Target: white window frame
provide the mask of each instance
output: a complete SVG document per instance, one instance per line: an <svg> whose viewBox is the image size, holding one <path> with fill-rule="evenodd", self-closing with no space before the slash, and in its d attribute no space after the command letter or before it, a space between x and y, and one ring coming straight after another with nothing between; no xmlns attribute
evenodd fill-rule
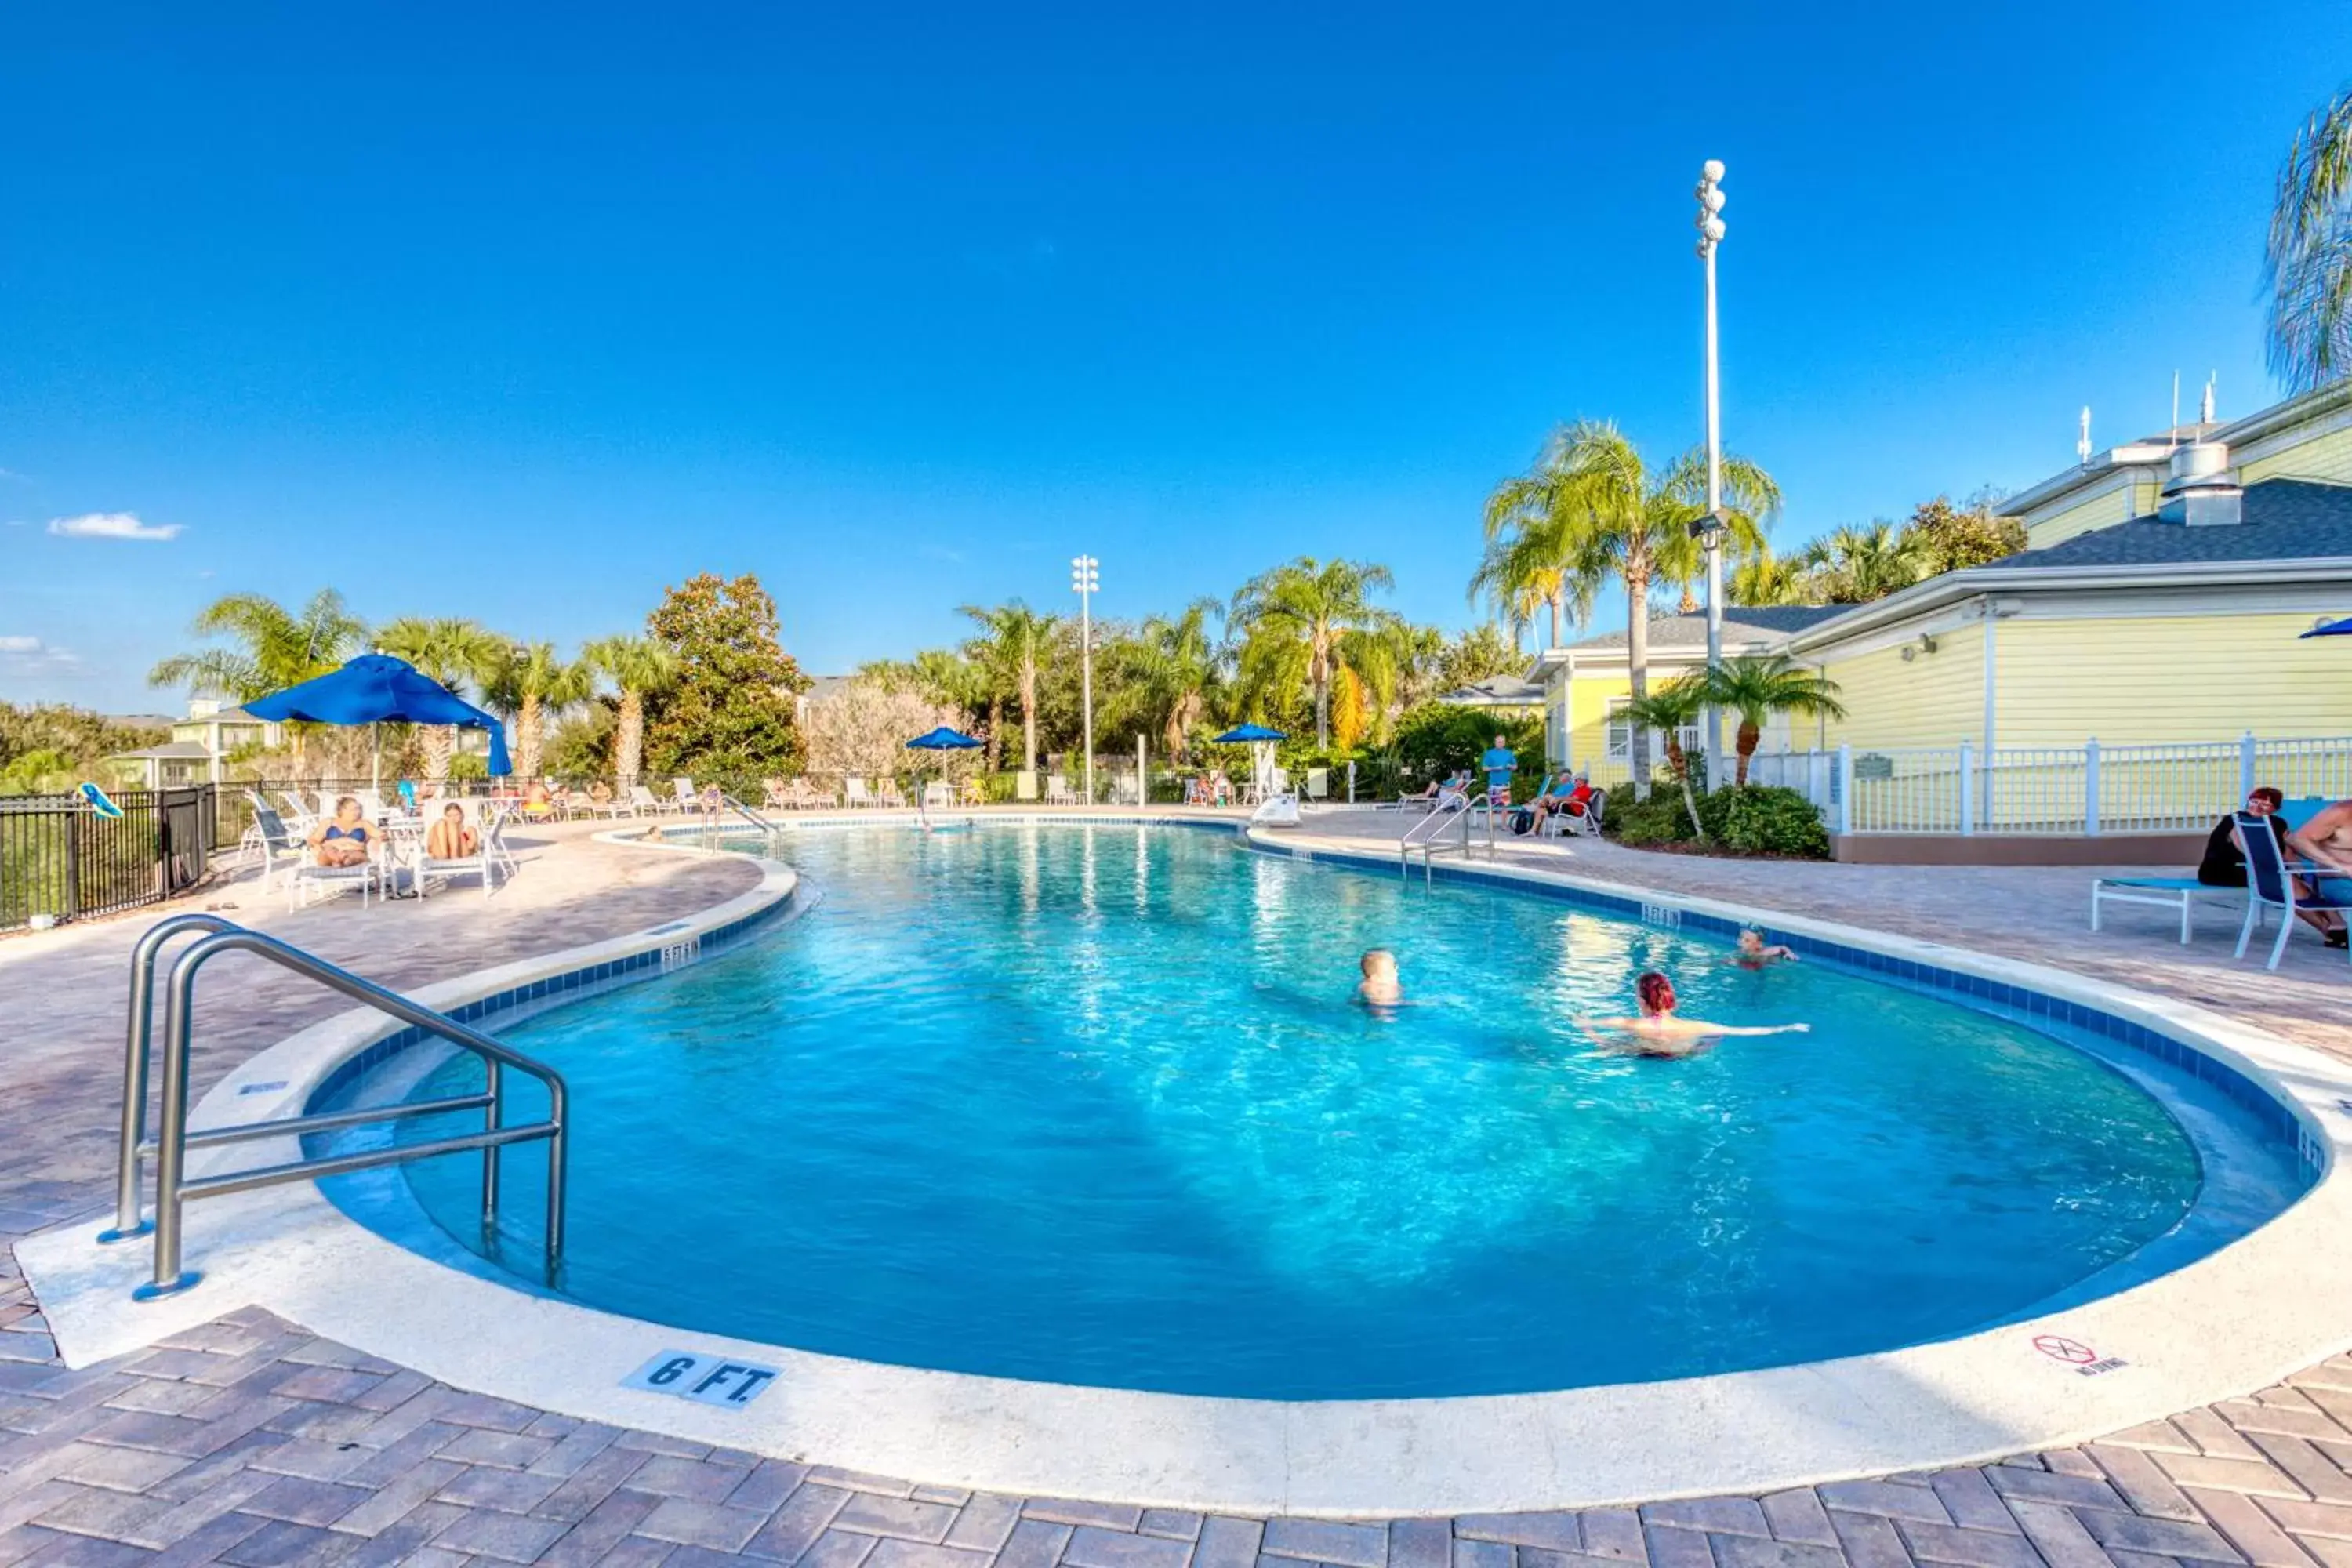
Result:
<svg viewBox="0 0 2352 1568"><path fill-rule="evenodd" d="M1612 696L1606 699L1604 716L1604 759L1610 763L1630 764L1633 753L1633 725L1620 715L1631 701L1630 696ZM1677 740L1685 753L1696 753L1704 743L1700 725L1693 723L1679 726Z"/></svg>

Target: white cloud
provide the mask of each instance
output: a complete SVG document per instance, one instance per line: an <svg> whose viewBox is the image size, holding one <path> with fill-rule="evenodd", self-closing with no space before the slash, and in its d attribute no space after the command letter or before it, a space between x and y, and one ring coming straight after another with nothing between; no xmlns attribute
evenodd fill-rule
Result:
<svg viewBox="0 0 2352 1568"><path fill-rule="evenodd" d="M145 524L133 512L93 513L51 520L47 531L56 536L157 542L173 540L183 531L183 524Z"/></svg>
<svg viewBox="0 0 2352 1568"><path fill-rule="evenodd" d="M79 665L79 657L63 648L45 644L39 637L27 635L0 635L0 667L22 673L43 669L60 669Z"/></svg>

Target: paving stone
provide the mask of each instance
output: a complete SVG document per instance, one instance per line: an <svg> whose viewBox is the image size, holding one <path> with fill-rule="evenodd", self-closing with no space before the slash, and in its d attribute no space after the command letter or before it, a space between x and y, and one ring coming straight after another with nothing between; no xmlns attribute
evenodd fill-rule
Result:
<svg viewBox="0 0 2352 1568"><path fill-rule="evenodd" d="M286 1475L246 1500L241 1511L299 1523L323 1526L331 1524L371 1500L373 1495L366 1489Z"/></svg>
<svg viewBox="0 0 2352 1568"><path fill-rule="evenodd" d="M1453 1542L1453 1568L1514 1568L1514 1549L1507 1543L1456 1538Z"/></svg>
<svg viewBox="0 0 2352 1568"><path fill-rule="evenodd" d="M1696 1531L1644 1522L1644 1533L1648 1560L1654 1568L1713 1568L1713 1556L1706 1535Z"/></svg>
<svg viewBox="0 0 2352 1568"><path fill-rule="evenodd" d="M767 1521L745 1549L753 1554L791 1563L813 1547L854 1493L811 1480L803 1483Z"/></svg>
<svg viewBox="0 0 2352 1568"><path fill-rule="evenodd" d="M1775 1539L1798 1543L1839 1548L1839 1542L1817 1492L1812 1488L1798 1488L1762 1497L1759 1501Z"/></svg>
<svg viewBox="0 0 2352 1568"><path fill-rule="evenodd" d="M749 1509L765 1514L772 1513L799 1488L810 1468L806 1465L772 1459L760 1460L738 1483L733 1490L719 1500L732 1507Z"/></svg>
<svg viewBox="0 0 2352 1568"><path fill-rule="evenodd" d="M623 1489L611 1494L562 1536L541 1558L539 1568L591 1568L633 1533L635 1527L662 1500L652 1496Z"/></svg>
<svg viewBox="0 0 2352 1568"><path fill-rule="evenodd" d="M431 1458L418 1461L409 1470L383 1484L364 1500L333 1521L337 1529L357 1534L374 1534L436 1494L463 1470L451 1461Z"/></svg>
<svg viewBox="0 0 2352 1568"><path fill-rule="evenodd" d="M1895 1520L1896 1531L1913 1557L1921 1562L1970 1565L1974 1568L2042 1568L2040 1554L2022 1535L1908 1520Z"/></svg>
<svg viewBox="0 0 2352 1568"><path fill-rule="evenodd" d="M866 1568L991 1568L992 1555L986 1552L896 1539L884 1539L866 1560Z"/></svg>
<svg viewBox="0 0 2352 1568"><path fill-rule="evenodd" d="M1255 1562L1265 1526L1262 1521L1212 1514L1205 1519L1194 1546L1192 1568L1248 1568ZM1422 1564L1422 1568L1449 1568L1451 1562L1451 1531L1441 1521L1426 1521L1437 1525L1444 1533L1433 1544L1423 1536L1416 1549L1426 1555L1433 1550L1437 1553L1433 1563Z"/></svg>
<svg viewBox="0 0 2352 1568"><path fill-rule="evenodd" d="M649 1457L641 1451L624 1448L614 1445L590 1458L531 1511L541 1517L572 1520L580 1519L625 1484Z"/></svg>
<svg viewBox="0 0 2352 1568"><path fill-rule="evenodd" d="M506 1562L530 1563L566 1531L563 1522L488 1510L474 1510L453 1521L435 1538L434 1544L452 1551Z"/></svg>
<svg viewBox="0 0 2352 1568"><path fill-rule="evenodd" d="M342 1562L359 1544L354 1537L339 1535L316 1527L241 1514L234 1517L253 1521L259 1527L221 1553L221 1562L241 1568L326 1568Z"/></svg>
<svg viewBox="0 0 2352 1568"><path fill-rule="evenodd" d="M2317 1501L2352 1504L2352 1479L2304 1437L2271 1432L2250 1431L2247 1436L2273 1464L2288 1474Z"/></svg>
<svg viewBox="0 0 2352 1568"><path fill-rule="evenodd" d="M1138 1527L1140 1533L1190 1541L1196 1539L1203 1522L1202 1516L1197 1512L1162 1509L1145 1509Z"/></svg>
<svg viewBox="0 0 2352 1568"><path fill-rule="evenodd" d="M1074 1532L1075 1527L1045 1521L1025 1519L1017 1523L996 1559L997 1568L1052 1568Z"/></svg>
<svg viewBox="0 0 2352 1568"><path fill-rule="evenodd" d="M1955 1524L1969 1529L2020 1533L2020 1526L1980 1469L1970 1468L1937 1472L1930 1477L1931 1488Z"/></svg>
<svg viewBox="0 0 2352 1568"><path fill-rule="evenodd" d="M466 1515L467 1510L453 1504L426 1503L416 1506L388 1528L362 1541L346 1559L341 1568L376 1568L380 1565L398 1564L406 1568L419 1553L445 1549L429 1546L433 1539ZM471 1561L454 1552L446 1554L454 1560Z"/></svg>
<svg viewBox="0 0 2352 1568"><path fill-rule="evenodd" d="M1454 1520L1454 1533L1465 1538L1500 1542L1563 1552L1582 1552L1583 1534L1579 1515L1573 1512L1530 1512L1527 1513L1465 1515ZM1292 1553L1313 1556L1319 1553Z"/></svg>
<svg viewBox="0 0 2352 1568"><path fill-rule="evenodd" d="M2127 1513L2085 1511L2077 1515L2084 1526L2103 1546L2164 1554L2209 1562L2242 1562L2240 1554L2206 1524L2148 1519ZM2282 1503L2276 1506L2313 1507L2318 1505Z"/></svg>
<svg viewBox="0 0 2352 1568"><path fill-rule="evenodd" d="M1584 1552L1591 1555L1629 1563L1647 1563L1647 1548L1637 1512L1629 1509L1597 1509L1583 1510L1580 1516Z"/></svg>
<svg viewBox="0 0 2352 1568"><path fill-rule="evenodd" d="M1088 1525L1078 1525L1062 1552L1062 1562L1073 1568L1186 1568L1193 1546L1188 1542L1149 1537ZM1268 1532L1270 1538L1274 1521L1270 1521Z"/></svg>
<svg viewBox="0 0 2352 1568"><path fill-rule="evenodd" d="M1277 1518L1267 1521L1260 1549L1263 1554L1338 1564L1344 1568L1385 1568L1388 1531L1381 1528L1293 1518ZM1565 1517L1571 1538L1575 1532L1573 1515ZM1100 1564L1093 1568L1118 1568L1111 1564Z"/></svg>
<svg viewBox="0 0 2352 1568"><path fill-rule="evenodd" d="M1717 1533L1740 1533L1769 1538L1770 1530L1759 1505L1749 1498L1713 1498L1643 1504L1639 1511L1644 1526L1664 1526ZM1656 1562L1654 1534L1652 1551L1653 1563Z"/></svg>
<svg viewBox="0 0 2352 1568"><path fill-rule="evenodd" d="M341 1480L374 1458L377 1452L352 1444L327 1442L310 1438L286 1438L256 1454L250 1461L254 1468L276 1473L325 1481Z"/></svg>
<svg viewBox="0 0 2352 1568"><path fill-rule="evenodd" d="M1710 1538L1717 1568L1846 1568L1846 1560L1837 1549L1783 1541L1762 1539L1742 1534L1717 1534Z"/></svg>
<svg viewBox="0 0 2352 1568"><path fill-rule="evenodd" d="M2322 1536L2352 1542L2352 1509L2341 1505L2263 1497L2256 1500L2264 1511L2297 1536Z"/></svg>
<svg viewBox="0 0 2352 1568"><path fill-rule="evenodd" d="M2202 1452L2218 1458L2261 1461L2263 1457L2248 1440L2210 1410L2198 1409L2180 1413L2171 1418L2170 1424L2196 1443Z"/></svg>
<svg viewBox="0 0 2352 1568"><path fill-rule="evenodd" d="M959 1509L971 1500L971 1493L967 1489L936 1485L918 1484L908 1494L915 1501L946 1504Z"/></svg>
<svg viewBox="0 0 2352 1568"><path fill-rule="evenodd" d="M1027 1500L1024 1507L1024 1517L1075 1525L1090 1525L1114 1531L1133 1531L1140 1522L1141 1508L1072 1500L1045 1498Z"/></svg>
<svg viewBox="0 0 2352 1568"><path fill-rule="evenodd" d="M678 1498L665 1498L635 1528L635 1533L683 1544L698 1545L730 1552L741 1551L767 1521L764 1516L751 1510L728 1508L721 1504Z"/></svg>
<svg viewBox="0 0 2352 1568"><path fill-rule="evenodd" d="M2155 1454L2151 1458L2159 1469L2178 1484L2213 1489L2303 1499L2309 1495L2301 1485L2263 1459L2245 1460L2201 1455Z"/></svg>
<svg viewBox="0 0 2352 1568"><path fill-rule="evenodd" d="M2007 1500L2023 1499L2061 1503L2070 1507L2127 1512L2130 1508L2105 1479L2094 1480L2070 1475L1996 1468L1985 1472L1992 1487Z"/></svg>
<svg viewBox="0 0 2352 1568"><path fill-rule="evenodd" d="M271 1522L252 1516L225 1513L192 1529L146 1562L146 1568L193 1568L219 1562L224 1553ZM373 1568L373 1564L348 1564L346 1568ZM0 1552L0 1563L6 1563L5 1552Z"/></svg>
<svg viewBox="0 0 2352 1568"><path fill-rule="evenodd" d="M858 1568L879 1543L879 1538L855 1532L827 1531L799 1561L795 1568Z"/></svg>
<svg viewBox="0 0 2352 1568"><path fill-rule="evenodd" d="M662 1568L674 1560L682 1549L673 1543L632 1536L616 1544L604 1556L597 1560L596 1568Z"/></svg>
<svg viewBox="0 0 2352 1568"><path fill-rule="evenodd" d="M2313 1558L2280 1528L2275 1521L2250 1499L2233 1492L2191 1489L2188 1495L2210 1524L2250 1562L2261 1568L2311 1568Z"/></svg>
<svg viewBox="0 0 2352 1568"><path fill-rule="evenodd" d="M863 1493L854 1493L832 1521L832 1528L929 1542L940 1542L954 1521L956 1510L949 1506Z"/></svg>
<svg viewBox="0 0 2352 1568"><path fill-rule="evenodd" d="M2085 1531L2075 1514L2061 1505L2015 1498L2008 1503L2011 1512L2050 1568L2120 1568Z"/></svg>
<svg viewBox="0 0 2352 1568"><path fill-rule="evenodd" d="M2269 1433L2304 1437L2307 1440L2343 1442L2352 1439L2341 1422L2306 1402L2304 1406L2289 1408L2248 1401L2225 1401L2212 1407L2231 1426L2245 1434Z"/></svg>
<svg viewBox="0 0 2352 1568"><path fill-rule="evenodd" d="M628 1483L632 1489L665 1496L715 1502L724 1500L748 1479L750 1468L658 1454L649 1457L631 1474Z"/></svg>
<svg viewBox="0 0 2352 1568"><path fill-rule="evenodd" d="M1880 1515L1852 1513L1832 1510L1827 1514L1853 1568L1913 1568L1913 1561L1893 1521Z"/></svg>
<svg viewBox="0 0 2352 1568"><path fill-rule="evenodd" d="M808 1479L816 1483L846 1490L904 1498L911 1495L911 1482L866 1472L845 1469L831 1466L816 1465L812 1468Z"/></svg>
<svg viewBox="0 0 2352 1568"><path fill-rule="evenodd" d="M1948 1525L1952 1518L1936 1491L1929 1487L1865 1479L1826 1483L1816 1489L1824 1506L1840 1510Z"/></svg>
<svg viewBox="0 0 2352 1568"><path fill-rule="evenodd" d="M1451 1530L1444 1520L1423 1519L1400 1519L1390 1523L1388 1554L1390 1568L1450 1568ZM1207 1561L1203 1555L1210 1537L1204 1524L1200 1549L1195 1552L1193 1568L1238 1568L1234 1563Z"/></svg>
<svg viewBox="0 0 2352 1568"><path fill-rule="evenodd" d="M530 1513L562 1484L558 1478L534 1475L519 1470L475 1467L464 1469L443 1484L436 1495L437 1500L468 1507L487 1508L515 1513ZM449 1462L436 1458L435 1464Z"/></svg>
<svg viewBox="0 0 2352 1568"><path fill-rule="evenodd" d="M528 1468L555 1447L553 1439L482 1427L468 1427L459 1432L440 1452L442 1456L468 1465L499 1467L518 1469Z"/></svg>
<svg viewBox="0 0 2352 1568"><path fill-rule="evenodd" d="M2188 1521L2198 1519L2197 1510L2168 1475L2158 1458L2139 1449L2094 1443L2086 1450L2106 1473L2112 1483L2137 1511L2155 1517Z"/></svg>

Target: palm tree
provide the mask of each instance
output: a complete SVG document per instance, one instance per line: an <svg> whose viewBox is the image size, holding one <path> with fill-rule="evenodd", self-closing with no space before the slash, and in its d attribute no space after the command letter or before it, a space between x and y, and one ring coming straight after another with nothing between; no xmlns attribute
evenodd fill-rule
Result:
<svg viewBox="0 0 2352 1568"><path fill-rule="evenodd" d="M587 699L593 692L593 672L583 662L567 662L559 658L552 643L542 641L511 647L485 689L489 704L516 716L516 775L527 780L538 778L547 723L551 716Z"/></svg>
<svg viewBox="0 0 2352 1568"><path fill-rule="evenodd" d="M404 659L437 682L463 697L469 687L478 690L495 672L508 647L507 642L476 622L457 617L400 617L378 629L374 645L382 651ZM426 778L436 782L446 781L457 745L457 727L436 725L422 728Z"/></svg>
<svg viewBox="0 0 2352 1568"><path fill-rule="evenodd" d="M1589 621L1606 569L1595 559L1564 559L1559 552L1560 536L1540 528L1530 531L1510 518L1496 516L1491 497L1486 521L1488 537L1484 555L1468 588L1473 605L1484 598L1497 607L1517 626L1528 623L1539 607L1549 611L1549 633L1548 647L1562 646L1563 618L1579 626Z"/></svg>
<svg viewBox="0 0 2352 1568"><path fill-rule="evenodd" d="M1883 520L1865 527L1842 526L1822 542L1827 563L1822 574L1832 603L1867 603L1910 586L1927 575L1931 564L1923 538Z"/></svg>
<svg viewBox="0 0 2352 1568"><path fill-rule="evenodd" d="M2309 117L2294 140L2279 174L2266 250L2272 296L2269 310L2269 362L2273 372L2298 394L2334 381L2352 369L2352 89L2345 89Z"/></svg>
<svg viewBox="0 0 2352 1568"><path fill-rule="evenodd" d="M1608 422L1582 421L1555 431L1531 473L1504 481L1487 500L1488 534L1511 531L1542 542L1531 546L1579 571L1615 574L1625 585L1628 602L1628 648L1631 693L1636 701L1647 695L1649 598L1654 579L1685 580L1696 551L1688 529L1705 511L1706 463L1703 452L1686 453L1661 473L1652 474L1631 441ZM1725 456L1727 545L1737 557L1751 553L1763 544L1762 517L1778 508L1779 491L1768 474L1744 458ZM1637 797L1647 797L1649 780L1647 747L1634 747L1632 770Z"/></svg>
<svg viewBox="0 0 2352 1568"><path fill-rule="evenodd" d="M199 637L228 637L236 646L199 649L169 658L153 666L147 679L153 686L184 686L241 703L329 672L362 650L366 625L349 613L339 593L322 588L296 613L258 594L236 594L218 599L197 615L190 628Z"/></svg>
<svg viewBox="0 0 2352 1568"><path fill-rule="evenodd" d="M616 782L624 787L637 781L642 771L646 696L665 687L676 677L677 658L668 646L645 637L623 635L600 639L583 647L582 664L593 674L610 679L620 694L615 726L614 762Z"/></svg>
<svg viewBox="0 0 2352 1568"><path fill-rule="evenodd" d="M1776 557L1768 549L1741 562L1734 571L1728 586L1731 605L1755 606L1810 605L1818 602L1822 587L1815 572L1826 558L1817 545L1793 557Z"/></svg>
<svg viewBox="0 0 2352 1568"><path fill-rule="evenodd" d="M1738 715L1736 785L1747 784L1751 759L1760 740L1762 728L1771 715L1785 712L1802 717L1844 718L1845 711L1835 682L1784 653L1726 659L1704 679L1704 700Z"/></svg>
<svg viewBox="0 0 2352 1568"><path fill-rule="evenodd" d="M1109 672L1114 683L1102 712L1107 725L1134 722L1158 727L1162 752L1172 757L1185 752L1191 730L1204 715L1220 674L1223 652L1209 630L1208 617L1220 608L1214 600L1202 597L1174 619L1149 616L1133 637L1112 645Z"/></svg>
<svg viewBox="0 0 2352 1568"><path fill-rule="evenodd" d="M1227 620L1241 637L1240 676L1244 689L1260 694L1286 688L1295 690L1302 679L1312 692L1318 746L1329 745L1330 691L1342 667L1351 671L1384 707L1409 650L1410 627L1395 612L1370 604L1370 595L1392 587L1392 575L1384 565L1335 559L1324 563L1304 556L1251 579L1235 594Z"/></svg>
<svg viewBox="0 0 2352 1568"><path fill-rule="evenodd" d="M1681 744L1681 731L1696 721L1706 701L1704 679L1685 674L1654 690L1632 697L1622 710L1633 732L1633 762L1637 778L1645 777L1649 734L1660 735L1670 771L1677 776L1696 838L1705 843L1706 835L1699 816L1690 779L1691 768Z"/></svg>
<svg viewBox="0 0 2352 1568"><path fill-rule="evenodd" d="M960 611L982 629L965 647L966 656L989 672L991 682L992 767L993 763L993 742L1003 691L1010 687L1016 694L1024 715L1024 772L1036 772L1036 691L1038 668L1058 629L1059 617L1034 612L1016 598L995 609L966 605Z"/></svg>

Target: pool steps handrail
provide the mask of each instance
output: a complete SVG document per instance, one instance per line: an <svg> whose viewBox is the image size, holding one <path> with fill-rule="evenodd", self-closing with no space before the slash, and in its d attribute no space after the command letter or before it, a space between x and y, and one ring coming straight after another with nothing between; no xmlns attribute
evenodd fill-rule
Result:
<svg viewBox="0 0 2352 1568"><path fill-rule="evenodd" d="M778 853L784 830L781 826L763 816L733 795L722 792L719 797L725 805L761 831L764 836L771 857Z"/></svg>
<svg viewBox="0 0 2352 1568"><path fill-rule="evenodd" d="M138 1301L159 1300L191 1289L203 1276L182 1268L182 1207L188 1201L474 1150L482 1152L482 1222L486 1236L495 1237L500 1188L499 1151L507 1145L544 1139L550 1143L544 1241L546 1273L552 1284L563 1248L568 1159L568 1088L561 1073L461 1022L291 945L215 916L191 913L160 921L142 935L131 956L116 1225L97 1237L109 1244L153 1234L155 1258L152 1280L132 1292ZM331 988L477 1056L485 1064L486 1084L480 1092L385 1107L306 1115L190 1132L186 1127L195 979L208 960L228 951L248 952ZM416 1116L475 1110L486 1112L483 1131L416 1143L303 1159L191 1179L184 1173L186 1151L257 1139L302 1135ZM146 1102L152 1046L153 972L163 947L177 935L197 930L208 933L181 953L167 980L160 1124L153 1142L145 1137ZM550 1104L546 1121L508 1127L503 1121L505 1068L532 1076L547 1088ZM142 1216L142 1161L156 1155L155 1218Z"/></svg>
<svg viewBox="0 0 2352 1568"><path fill-rule="evenodd" d="M1409 880L1411 857L1418 850L1423 861L1425 885L1433 884L1433 857L1438 853L1460 853L1466 861L1472 850L1470 821L1474 812L1466 794L1445 790L1427 815L1407 827L1399 844L1401 876ZM1458 819L1461 838L1458 846L1440 842L1447 828ZM1494 856L1493 811L1488 809L1487 853L1490 860Z"/></svg>

